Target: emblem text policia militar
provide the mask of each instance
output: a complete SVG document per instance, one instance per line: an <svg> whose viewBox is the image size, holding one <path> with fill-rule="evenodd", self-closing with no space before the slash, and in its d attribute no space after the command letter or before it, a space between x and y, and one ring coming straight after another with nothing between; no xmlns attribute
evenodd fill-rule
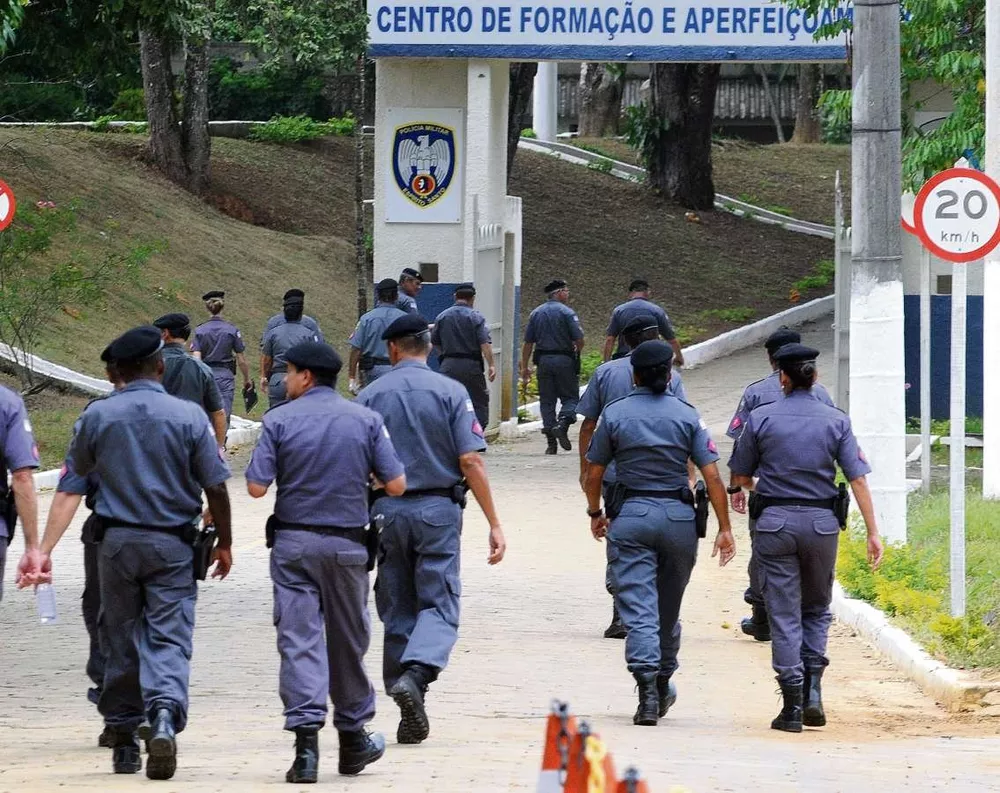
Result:
<svg viewBox="0 0 1000 793"><path fill-rule="evenodd" d="M431 205L446 193L451 182L456 163L455 131L441 124L417 122L398 127L395 131L392 152L392 165L396 184L401 193L414 204L422 208Z"/></svg>

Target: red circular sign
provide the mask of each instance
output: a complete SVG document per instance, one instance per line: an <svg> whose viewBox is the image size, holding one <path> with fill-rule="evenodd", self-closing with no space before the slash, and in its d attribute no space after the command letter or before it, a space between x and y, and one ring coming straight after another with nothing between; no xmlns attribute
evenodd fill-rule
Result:
<svg viewBox="0 0 1000 793"><path fill-rule="evenodd" d="M16 210L16 200L13 192L5 182L0 181L0 231L4 230L12 223Z"/></svg>
<svg viewBox="0 0 1000 793"><path fill-rule="evenodd" d="M937 257L956 263L967 263L983 258L1000 244L1000 186L984 173L969 168L952 168L935 175L924 184L916 198L913 215L916 231L924 246Z"/></svg>

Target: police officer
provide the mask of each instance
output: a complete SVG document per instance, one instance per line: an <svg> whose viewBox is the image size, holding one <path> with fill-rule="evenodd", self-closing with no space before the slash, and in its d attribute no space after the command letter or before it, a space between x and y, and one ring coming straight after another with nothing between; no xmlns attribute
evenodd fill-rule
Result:
<svg viewBox="0 0 1000 793"><path fill-rule="evenodd" d="M800 733L805 726L824 726L826 722L821 695L821 678L829 661L825 654L831 617L830 605L841 520L846 520L846 490L840 499L835 481L837 464L849 481L868 530L868 558L874 569L880 563L882 552L866 477L871 470L854 436L848 415L820 401L815 388L817 350L793 342L778 349L772 356L778 365L785 398L752 410L728 464L738 486L755 487L758 498L754 544L761 587L770 620L773 665L783 696L783 708L771 725L773 729Z"/></svg>
<svg viewBox="0 0 1000 793"><path fill-rule="evenodd" d="M168 394L200 405L212 423L218 446L224 448L227 432L227 418L221 393L210 368L202 362L194 358L185 351L184 344L191 335L190 319L184 313L170 313L155 319L153 325L160 330L163 342L162 355L164 370L161 384Z"/></svg>
<svg viewBox="0 0 1000 793"><path fill-rule="evenodd" d="M648 282L644 279L637 278L630 282L627 301L619 305L613 310L607 330L602 360L607 361L612 358L612 351L616 342L619 346L614 358L622 357L630 348L622 337L623 329L639 314L652 314L656 320L660 336L670 344L674 351L674 362L677 367L683 366L684 361L682 351L668 316L663 308L650 300L651 292Z"/></svg>
<svg viewBox="0 0 1000 793"><path fill-rule="evenodd" d="M283 296L283 311L270 317L264 329L261 345L263 348L263 341L269 332L278 326L287 322L284 307L290 304L301 304L304 313L304 306L305 292L300 289L294 288L286 291ZM320 341L324 340L317 321L311 316L301 313L300 320L301 324L316 334Z"/></svg>
<svg viewBox="0 0 1000 793"><path fill-rule="evenodd" d="M286 399L284 376L287 370L286 354L292 347L304 341L323 342L322 333L305 323L303 314L304 306L303 298L297 295L299 290L289 290L285 297L283 313L283 322L276 325L266 332L261 349L261 387L268 392L269 406L273 408L283 403Z"/></svg>
<svg viewBox="0 0 1000 793"><path fill-rule="evenodd" d="M278 494L268 528L274 598L274 614L280 657L280 694L284 705L285 729L296 733L296 755L285 781L292 783L314 783L318 776L318 730L325 726L328 694L334 705L334 723L340 739L339 773L353 776L381 757L386 743L380 734L369 735L364 728L375 714L375 693L363 664L370 642L366 535L368 482L373 475L383 482L389 495L400 495L407 487L403 468L379 414L342 398L334 389L342 360L329 345L306 340L287 350L286 392L289 400L263 417L262 432L246 474L249 495L260 499L276 479Z"/></svg>
<svg viewBox="0 0 1000 793"><path fill-rule="evenodd" d="M351 349L349 361L349 390L356 395L361 388L377 379L390 370L391 366L386 344L382 334L392 322L407 313L399 308L397 304L399 294L398 283L392 279L383 279L376 287L376 306L361 317L349 339Z"/></svg>
<svg viewBox="0 0 1000 793"><path fill-rule="evenodd" d="M472 490L490 526L488 564L500 563L506 547L480 451L485 449L484 437L465 389L453 380L430 370L426 363L430 348L428 325L419 315L409 314L396 319L383 333L394 368L360 393L358 401L382 414L406 469L407 491L402 499L376 498L372 512L383 524L378 555L378 574L375 587L376 605L385 630L383 665L384 685L402 712L396 740L405 744L420 743L429 735L429 724L424 701L426 690L444 668L457 638L460 606L460 540L466 489Z"/></svg>
<svg viewBox="0 0 1000 793"><path fill-rule="evenodd" d="M547 302L532 310L525 332L521 358L522 380L526 383L530 380L533 362L538 368L538 388L544 435L547 440L546 454L557 454L557 442L567 451L572 448L567 429L576 421L576 410L579 399L579 356L584 344L584 333L576 313L568 306L569 290L565 280L556 279L546 285ZM556 413L557 399L561 403L557 422Z"/></svg>
<svg viewBox="0 0 1000 793"><path fill-rule="evenodd" d="M580 401L577 412L584 417L580 432L579 446L580 452L580 485L585 488L588 465L586 455L600 415L608 404L629 394L634 389L634 374L630 355L633 348L644 341L656 339L660 333L656 318L649 314L639 314L623 329L622 336L628 346L629 351L625 356L601 365L594 372ZM613 602L613 613L611 622L604 633L604 638L625 639L626 632L620 618L617 604ZM667 386L667 393L686 401L686 395L679 372L674 372ZM606 469L603 482L604 492L615 480L613 463ZM606 570L606 584L609 594L615 595L609 565Z"/></svg>
<svg viewBox="0 0 1000 793"><path fill-rule="evenodd" d="M439 350L440 372L463 384L469 392L480 425L485 428L489 422L489 393L486 381L494 382L496 375L491 338L484 315L474 309L476 290L472 283L462 283L455 289L455 304L440 314L435 321L431 337L432 344ZM484 361L486 366L486 375L484 376Z"/></svg>
<svg viewBox="0 0 1000 793"><path fill-rule="evenodd" d="M772 355L785 344L800 343L801 337L799 333L783 325L766 339L765 346L772 371L770 375L747 386L726 432L734 441L738 439L751 412L758 407L784 399L784 394L779 377L778 365ZM748 567L749 585L744 594L744 601L752 607L752 615L741 620L741 631L759 641L770 641L770 631L766 608L757 579L757 564L753 546L756 520L749 517L749 531L751 539L751 551ZM739 515L747 512L747 497L731 476L730 485L727 491L730 495L731 506ZM817 399L833 407L833 402L825 388L817 382L813 388ZM751 507L756 497L752 491L749 497Z"/></svg>
<svg viewBox="0 0 1000 793"><path fill-rule="evenodd" d="M68 455L78 476L96 473L100 481L94 508L104 534L99 553L102 638L106 639L104 687L97 707L114 731L113 766L115 773L137 773L141 766L135 730L147 717L151 726L146 774L150 779L170 779L176 770L176 734L185 728L188 710L188 685L197 592L190 541L201 513L201 493L204 489L218 535L213 577L225 578L232 565L229 499L225 484L230 472L218 453L209 423L200 408L166 393L159 381L164 371L161 334L155 327L132 328L113 342L108 352L124 385L123 389L93 403L83 412ZM40 547L40 559L31 572L35 580L51 567L50 555L59 537L53 537Z"/></svg>
<svg viewBox="0 0 1000 793"><path fill-rule="evenodd" d="M422 288L423 279L419 271L412 268L404 268L400 274L399 283L399 294L395 306L405 313L419 314L416 299Z"/></svg>
<svg viewBox="0 0 1000 793"><path fill-rule="evenodd" d="M646 341L632 351L635 390L605 408L590 445L586 493L592 533L596 540L608 535L607 552L623 622L627 630L625 651L628 668L638 683L639 703L633 723L652 727L676 701L676 688L671 678L676 670L681 631L678 617L683 595L695 562L698 538L692 492L689 487L687 461L690 457L701 470L720 526L712 556L720 555L720 565L726 565L735 552L722 479L717 469L718 451L694 407L667 394L673 355L670 345L660 341ZM604 470L614 461L618 488L624 489L619 503L606 505L612 514L606 517L600 507Z"/></svg>
<svg viewBox="0 0 1000 793"><path fill-rule="evenodd" d="M194 357L201 360L209 366L223 399L225 414L228 428L235 396L235 376L237 365L241 371L245 389L250 383L250 372L244 353L245 347L242 336L238 328L221 317L225 295L223 291L216 290L205 293L202 298L213 317L195 329L195 338L191 346Z"/></svg>
<svg viewBox="0 0 1000 793"><path fill-rule="evenodd" d="M18 583L39 559L39 546L37 526L38 507L32 471L39 467L39 456L28 414L21 396L6 387L0 386L0 449L3 455L3 475L0 479L0 602L3 597L3 582L7 549L14 536L17 518L20 517L24 536L25 553L18 566L17 577ZM10 485L6 482L10 472Z"/></svg>

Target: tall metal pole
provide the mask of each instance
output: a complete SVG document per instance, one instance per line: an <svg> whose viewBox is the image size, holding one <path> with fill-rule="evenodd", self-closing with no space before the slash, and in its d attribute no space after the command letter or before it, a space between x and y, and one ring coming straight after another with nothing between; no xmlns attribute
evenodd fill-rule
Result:
<svg viewBox="0 0 1000 793"><path fill-rule="evenodd" d="M930 283L931 275L931 253L921 245L920 290L920 413L921 461L921 489L924 494L930 493L931 463L930 434L931 412L931 295Z"/></svg>
<svg viewBox="0 0 1000 793"><path fill-rule="evenodd" d="M984 430L983 498L1000 499L1000 368L996 365L1000 349L1000 250L993 250L984 263L984 296L983 345L984 355L983 408ZM987 175L1000 182L1000 3L990 0L986 5L986 127L985 154Z"/></svg>
<svg viewBox="0 0 1000 793"><path fill-rule="evenodd" d="M852 209L852 272L850 320L851 414L855 431L873 469L870 481L880 532L890 541L906 539L905 403L904 398L903 287L901 277L901 124L899 3L882 0L855 0L853 34Z"/></svg>
<svg viewBox="0 0 1000 793"><path fill-rule="evenodd" d="M951 323L950 400L950 587L952 616L961 617L965 616L966 592L965 519L966 515L965 472L966 367L967 301L967 264L953 264L952 269Z"/></svg>

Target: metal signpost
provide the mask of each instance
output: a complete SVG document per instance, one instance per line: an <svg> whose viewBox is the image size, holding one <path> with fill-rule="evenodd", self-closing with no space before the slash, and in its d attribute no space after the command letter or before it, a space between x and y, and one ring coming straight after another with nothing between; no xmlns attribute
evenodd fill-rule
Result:
<svg viewBox="0 0 1000 793"><path fill-rule="evenodd" d="M954 263L951 302L950 428L950 500L951 504L950 559L951 614L957 617L964 616L966 599L965 544L965 501L966 333L967 271L964 265L983 258L1000 244L1000 187L983 173L963 167L956 167L935 175L921 188L914 206L914 226L925 248L938 257Z"/></svg>

